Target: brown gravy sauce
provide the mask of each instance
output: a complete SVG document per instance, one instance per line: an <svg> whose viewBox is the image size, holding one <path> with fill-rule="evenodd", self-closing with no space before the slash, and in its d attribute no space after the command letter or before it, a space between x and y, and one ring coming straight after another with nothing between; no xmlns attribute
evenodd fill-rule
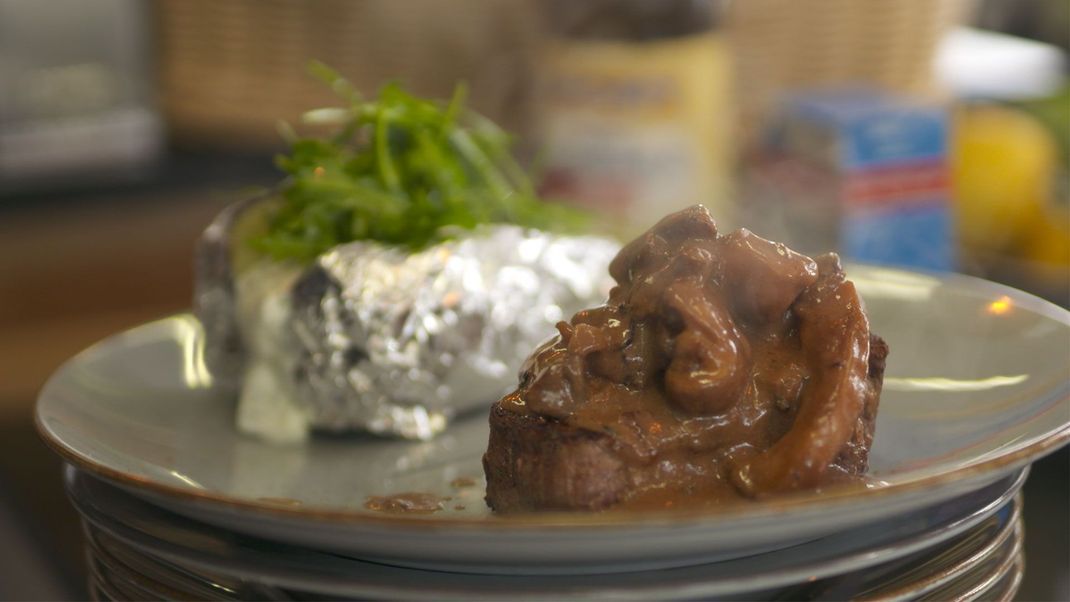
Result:
<svg viewBox="0 0 1070 602"><path fill-rule="evenodd" d="M670 216L622 250L609 268L618 283L605 306L579 312L570 321L558 323L559 336L536 351L522 369L520 387L499 403L508 412L537 414L584 430L611 435L616 452L631 466L632 495L617 506L622 509L717 507L779 491L807 489L855 479L836 460L857 431L863 407L876 392L867 382L869 343L868 324L852 284L846 280L834 254L813 259L739 229L721 237L705 209L698 207Z"/></svg>
<svg viewBox="0 0 1070 602"><path fill-rule="evenodd" d="M413 492L406 492L384 496L368 496L365 501L364 507L369 510L393 514L430 514L443 510L448 499L431 493Z"/></svg>
<svg viewBox="0 0 1070 602"><path fill-rule="evenodd" d="M461 476L454 479L450 482L450 486L455 489L461 489L470 488L476 486L477 482L475 478L466 476Z"/></svg>

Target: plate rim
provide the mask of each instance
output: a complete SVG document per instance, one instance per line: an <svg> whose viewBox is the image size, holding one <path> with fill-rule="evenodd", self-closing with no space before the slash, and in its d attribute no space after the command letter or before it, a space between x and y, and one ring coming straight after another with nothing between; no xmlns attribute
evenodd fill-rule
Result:
<svg viewBox="0 0 1070 602"><path fill-rule="evenodd" d="M584 513L557 511L503 516L443 518L423 515L401 516L377 514L354 508L323 506L295 506L249 498L242 498L215 491L194 489L164 483L112 467L86 456L68 445L47 425L43 410L58 378L73 366L119 343L121 338L135 331L145 331L179 319L195 319L190 312L179 312L108 335L64 362L50 376L40 391L34 407L34 423L38 434L51 449L67 462L110 481L162 496L202 505L222 506L232 510L253 512L277 518L398 528L479 529L523 530L679 526L712 520L754 520L795 511L832 508L859 500L887 499L946 484L976 480L988 474L1010 471L1055 451L1070 442L1070 421L1045 434L1020 442L997 456L970 462L949 471L887 484L874 488L851 486L833 487L825 491L796 493L727 509L658 511L619 511L599 513ZM942 274L871 264L851 264L852 269L877 270L907 276L932 278L944 285L956 285L1007 296L1019 306L1070 327L1070 312L1048 301L1006 285L959 273ZM1070 387L1063 386L1049 392L1056 406L1066 403L1070 408Z"/></svg>

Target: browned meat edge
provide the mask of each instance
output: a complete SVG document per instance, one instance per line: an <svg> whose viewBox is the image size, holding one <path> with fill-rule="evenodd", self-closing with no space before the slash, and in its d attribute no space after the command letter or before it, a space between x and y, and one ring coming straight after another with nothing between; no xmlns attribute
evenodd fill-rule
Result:
<svg viewBox="0 0 1070 602"><path fill-rule="evenodd" d="M488 483L486 501L491 508L500 512L535 510L594 510L608 508L625 497L630 480L628 466L616 455L610 435L575 428L559 421L532 414L518 414L506 411L495 403L490 414L490 439L483 463ZM862 474L868 469L868 454L874 433L888 347L883 338L870 334L869 377L874 393L866 402L854 433L835 463L851 474Z"/></svg>

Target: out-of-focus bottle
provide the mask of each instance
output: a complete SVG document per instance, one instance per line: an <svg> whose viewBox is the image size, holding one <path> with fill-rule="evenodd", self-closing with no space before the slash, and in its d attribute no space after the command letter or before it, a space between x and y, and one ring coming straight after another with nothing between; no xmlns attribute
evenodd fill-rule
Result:
<svg viewBox="0 0 1070 602"><path fill-rule="evenodd" d="M696 203L704 203L719 221L728 224L734 222L730 193L732 131L731 76L728 44L718 26L721 4L713 0L547 0L544 4L549 35L541 57L537 90L537 129L542 177L541 188L546 197L564 199L603 213L612 228L625 237L643 230L666 213Z"/></svg>

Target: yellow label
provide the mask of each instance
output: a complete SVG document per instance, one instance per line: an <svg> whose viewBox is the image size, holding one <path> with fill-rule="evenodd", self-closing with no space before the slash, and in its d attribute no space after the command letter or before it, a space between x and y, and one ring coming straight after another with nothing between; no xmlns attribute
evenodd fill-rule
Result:
<svg viewBox="0 0 1070 602"><path fill-rule="evenodd" d="M628 235L646 228L664 214L695 203L704 203L721 222L733 222L729 199L732 128L731 77L727 45L720 35L709 33L677 39L636 43L591 41L561 41L548 47L539 84L540 132L546 167L545 191L549 195L567 198L619 218L621 227Z"/></svg>

